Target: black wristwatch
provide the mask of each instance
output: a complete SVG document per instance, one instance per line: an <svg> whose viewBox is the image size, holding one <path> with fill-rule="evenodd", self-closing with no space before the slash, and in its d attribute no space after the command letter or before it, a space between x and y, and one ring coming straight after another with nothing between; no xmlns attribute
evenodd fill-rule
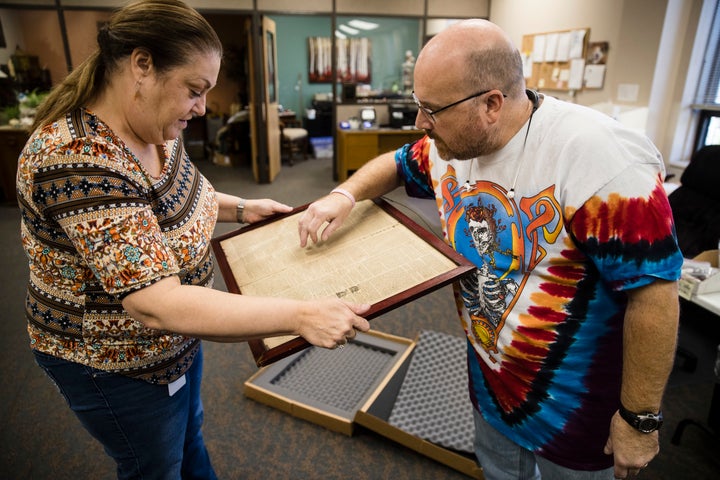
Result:
<svg viewBox="0 0 720 480"><path fill-rule="evenodd" d="M663 418L662 411L655 413L648 412L636 413L627 410L624 406L620 405L619 410L620 416L631 426L642 433L651 433L659 429L663 423Z"/></svg>

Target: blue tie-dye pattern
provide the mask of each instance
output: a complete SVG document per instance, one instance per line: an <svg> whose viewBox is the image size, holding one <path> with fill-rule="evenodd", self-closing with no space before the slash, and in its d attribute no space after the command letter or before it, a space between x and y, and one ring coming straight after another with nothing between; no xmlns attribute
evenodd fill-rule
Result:
<svg viewBox="0 0 720 480"><path fill-rule="evenodd" d="M597 288L588 308L589 312L602 312L604 318L587 318L581 321L578 332L573 336L573 342L568 349L560 366L552 372L553 378L552 384L547 390L547 396L536 403L527 406L537 410L531 413L529 411L522 421L510 425L502 420L502 415L498 407L493 401L494 395L487 389L479 363L472 360L468 362L474 399L488 422L515 442L527 449L536 451L552 443L554 437L563 431L568 420L582 404L582 395L587 392L586 377L598 347L597 339L607 334L609 329L606 319L618 314L619 309L612 297L601 288ZM470 359L475 358L476 354L472 343L468 341L468 354Z"/></svg>
<svg viewBox="0 0 720 480"><path fill-rule="evenodd" d="M644 249L635 250L636 245L600 245L606 251L602 255L588 245L567 245L568 252L577 247L587 255L584 280L575 286L577 291L565 307L568 318L562 322L563 327L578 321L576 330L564 335L569 344L563 352L556 341L548 345L550 349L541 360L553 359L558 363L550 367L544 362L541 373L549 383L518 403L516 411L502 412L496 401L496 395L486 382L474 344L468 339L468 366L473 400L490 424L520 445L554 460L566 458L567 438L586 438L577 432L586 425L577 422L579 415L585 416L598 432L610 424L605 419L609 413L601 410L614 400L605 399L603 404L587 405L588 395L613 398L619 394L621 365L619 356L607 352L607 348L620 348L622 313L626 303L623 291L649 284L657 278L677 280L682 262L682 255L672 243L670 233L666 243L648 246ZM398 151L395 158L398 174L404 181L406 192L411 196L434 197L430 175L419 170L417 162L410 158L409 147ZM589 445L577 444L578 457L573 459L584 467L607 468L601 445L591 451ZM457 231L454 248L479 266L483 259L456 225L447 224L448 232ZM550 253L559 256L562 244L556 242ZM464 294L468 305L474 300ZM566 231L560 238L568 238ZM552 261L549 256L544 262Z"/></svg>
<svg viewBox="0 0 720 480"><path fill-rule="evenodd" d="M658 278L676 280L684 259L680 251L676 250L673 254L656 260L644 259L640 266L636 261L625 258L614 257L610 259L606 257L591 256L594 262L604 273L613 290L620 291L641 287L649 284Z"/></svg>
<svg viewBox="0 0 720 480"><path fill-rule="evenodd" d="M395 154L395 159L398 176L404 181L407 194L412 197L421 198L435 198L435 194L430 184L427 176L424 176L419 172L417 163L411 159L411 149L414 144L407 144L397 150Z"/></svg>

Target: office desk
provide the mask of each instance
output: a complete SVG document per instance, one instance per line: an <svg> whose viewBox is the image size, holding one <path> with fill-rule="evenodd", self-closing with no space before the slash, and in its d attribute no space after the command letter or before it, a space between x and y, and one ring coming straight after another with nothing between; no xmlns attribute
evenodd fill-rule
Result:
<svg viewBox="0 0 720 480"><path fill-rule="evenodd" d="M691 418L685 418L679 422L672 436L671 443L679 445L681 437L685 429L689 425L695 425L711 435L720 435L720 378L716 378L707 420L707 424L712 430L708 429L705 425ZM693 295L690 299L691 302L700 306L714 314L720 316L720 292L712 292L699 295ZM720 355L720 350L717 354Z"/></svg>
<svg viewBox="0 0 720 480"><path fill-rule="evenodd" d="M25 128L20 128L5 126L0 127L0 186L2 190L2 201L16 203L16 190L15 185L18 162L18 158L23 148L29 137L30 132Z"/></svg>
<svg viewBox="0 0 720 480"><path fill-rule="evenodd" d="M720 292L712 292L699 295L693 295L690 300L694 303L701 306L707 310L719 316L720 316Z"/></svg>
<svg viewBox="0 0 720 480"><path fill-rule="evenodd" d="M341 182L347 179L349 173L358 169L368 161L383 153L394 150L405 144L415 141L425 135L423 130L411 130L379 128L364 130L337 130L337 166L338 180Z"/></svg>

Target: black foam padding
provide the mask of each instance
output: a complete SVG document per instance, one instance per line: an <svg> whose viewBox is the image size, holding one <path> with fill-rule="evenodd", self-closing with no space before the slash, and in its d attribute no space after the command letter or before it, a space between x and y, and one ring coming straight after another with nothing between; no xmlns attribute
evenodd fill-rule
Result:
<svg viewBox="0 0 720 480"><path fill-rule="evenodd" d="M468 391L467 366L466 362L467 342L465 338L432 331L421 331L407 372L387 423L411 434L447 448L469 453L473 452L474 427L473 410Z"/></svg>

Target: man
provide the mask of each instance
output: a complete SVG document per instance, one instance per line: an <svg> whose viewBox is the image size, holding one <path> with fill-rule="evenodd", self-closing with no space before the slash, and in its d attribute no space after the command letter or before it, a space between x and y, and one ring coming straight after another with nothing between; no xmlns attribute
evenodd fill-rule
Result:
<svg viewBox="0 0 720 480"><path fill-rule="evenodd" d="M526 90L519 53L502 29L485 20L468 20L454 25L431 39L418 56L414 73L414 98L419 108L415 125L428 133L423 139L370 161L331 194L312 204L299 222L300 244L325 240L341 225L356 201L380 196L402 184L411 196L435 197L447 243L478 265L478 271L458 284L458 309L468 340L468 365L471 397L476 410L476 453L487 479L601 479L634 477L658 452L661 399L674 358L678 316L677 284L683 259L675 239L671 212L663 189L664 167L659 151L644 137L626 129L605 115Z"/></svg>

